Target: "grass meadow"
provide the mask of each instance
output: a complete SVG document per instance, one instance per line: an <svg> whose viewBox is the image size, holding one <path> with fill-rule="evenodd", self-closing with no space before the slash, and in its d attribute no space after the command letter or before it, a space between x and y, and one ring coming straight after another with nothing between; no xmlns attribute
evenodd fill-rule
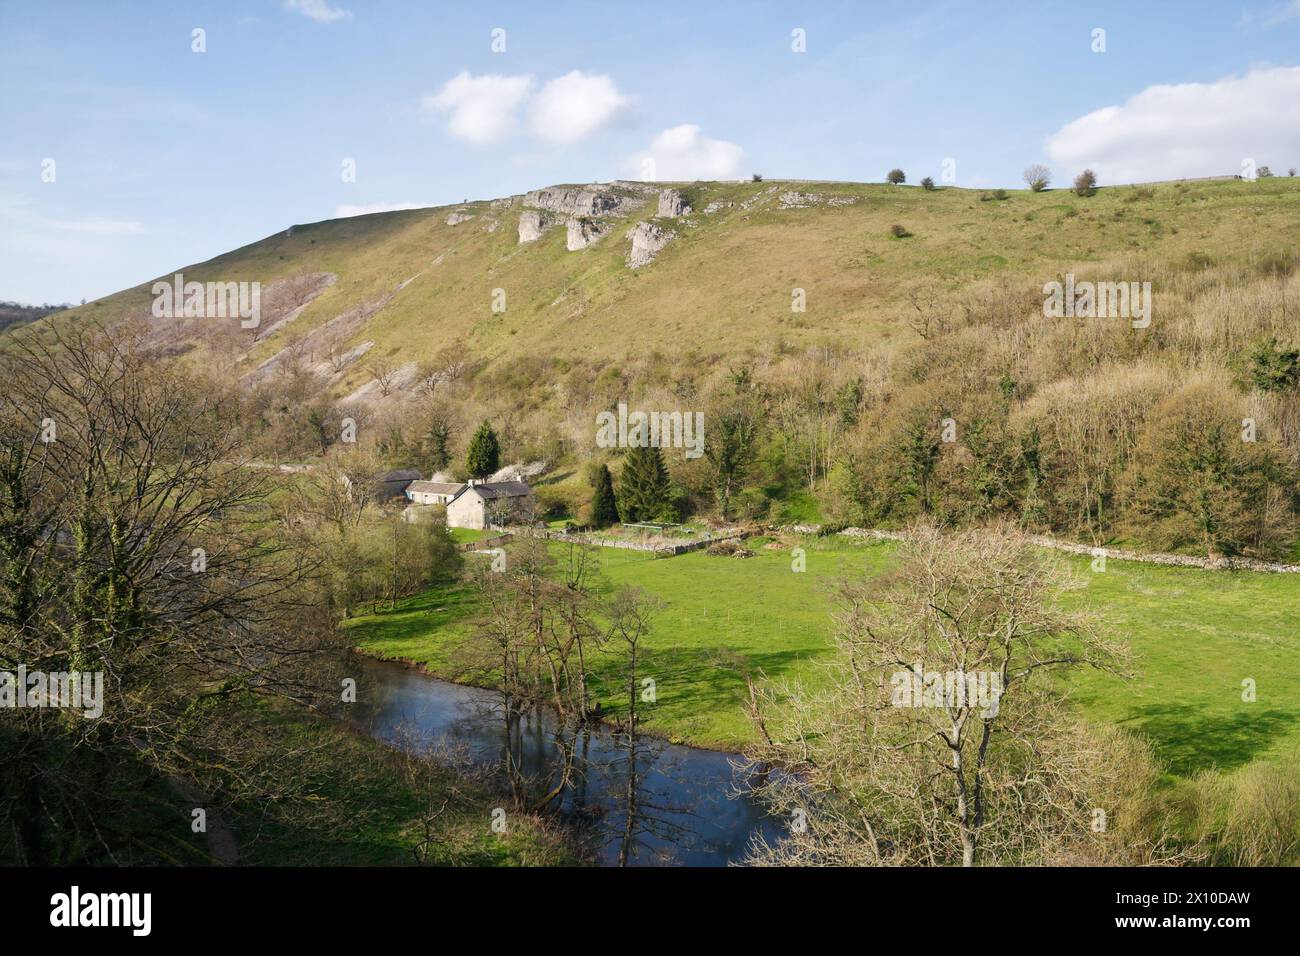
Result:
<svg viewBox="0 0 1300 956"><path fill-rule="evenodd" d="M1211 571L1110 560L1103 573L1092 572L1088 558L1066 557L1086 585L1066 598L1100 613L1110 634L1127 641L1134 655L1130 680L1093 672L1075 672L1069 681L1071 697L1089 719L1120 725L1149 739L1170 774L1180 777L1214 767L1228 772L1257 760L1294 760L1300 753L1300 581L1293 575ZM641 711L647 730L671 739L710 747L737 748L750 741L751 729L744 712L747 675L815 681L824 679L831 657L833 589L841 575L878 575L891 566L894 544L811 537L799 543L807 552L805 573L793 573L790 551L757 547L754 558L721 558L700 552L659 560L637 552L601 549L603 588L638 585L665 602L645 645L643 674L656 680L657 702ZM471 634L476 608L471 590L451 585L399 602L398 608L347 622L356 645L369 654L418 661L436 675L472 683L485 677L468 670L463 649ZM608 712L618 714L617 665L613 659L598 668L597 693ZM1242 701L1245 680L1254 680L1256 701Z"/></svg>

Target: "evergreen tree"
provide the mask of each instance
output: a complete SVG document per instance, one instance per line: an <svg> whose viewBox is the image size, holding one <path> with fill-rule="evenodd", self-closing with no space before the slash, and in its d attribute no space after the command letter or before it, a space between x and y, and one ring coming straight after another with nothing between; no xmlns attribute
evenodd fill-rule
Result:
<svg viewBox="0 0 1300 956"><path fill-rule="evenodd" d="M602 528L619 522L619 512L614 490L612 477L607 465L601 463L596 471L594 478L594 491L592 509L592 522L595 527Z"/></svg>
<svg viewBox="0 0 1300 956"><path fill-rule="evenodd" d="M668 475L660 449L646 446L632 446L626 452L618 489L618 510L623 520L628 522L652 520L662 514L668 504Z"/></svg>
<svg viewBox="0 0 1300 956"><path fill-rule="evenodd" d="M500 452L498 439L490 424L485 421L479 427L472 438L467 452L467 469L471 477L481 479L485 478L499 469L499 460Z"/></svg>

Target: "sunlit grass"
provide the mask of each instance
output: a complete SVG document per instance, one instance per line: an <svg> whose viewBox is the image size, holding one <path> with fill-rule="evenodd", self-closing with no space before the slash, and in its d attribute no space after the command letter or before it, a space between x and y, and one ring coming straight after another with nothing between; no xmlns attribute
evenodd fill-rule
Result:
<svg viewBox="0 0 1300 956"><path fill-rule="evenodd" d="M1291 575L1216 572L1109 560L1104 573L1091 572L1089 558L1066 558L1089 585L1068 599L1099 612L1109 633L1129 643L1136 675L1130 682L1094 672L1076 672L1070 681L1074 699L1089 718L1120 724L1149 738L1172 772L1180 775L1214 766L1229 770L1257 758L1294 757L1300 750L1300 581ZM831 655L833 585L843 575L876 575L889 566L894 546L829 539L805 539L807 572L794 573L790 551L757 548L754 558L719 558L700 552L659 560L634 552L603 548L600 560L606 588L632 584L660 597L665 604L645 645L644 675L656 679L658 703L642 712L649 730L708 746L736 747L748 741L752 732L743 709L746 676L820 680ZM349 622L356 643L371 653L427 663L434 673L457 677L457 648L466 641L475 613L474 596L462 587L440 588L399 604L398 609ZM618 711L617 662L611 658L598 666L596 688L607 708ZM1242 701L1242 680L1255 680L1257 701Z"/></svg>

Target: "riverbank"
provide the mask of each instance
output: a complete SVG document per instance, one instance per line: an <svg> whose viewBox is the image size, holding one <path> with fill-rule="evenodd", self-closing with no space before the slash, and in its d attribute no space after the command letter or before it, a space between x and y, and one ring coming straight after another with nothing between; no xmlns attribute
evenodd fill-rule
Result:
<svg viewBox="0 0 1300 956"><path fill-rule="evenodd" d="M348 716L378 739L419 753L421 741L441 741L452 748L457 767L474 767L533 806L545 794L553 794L546 820L555 821L583 848L583 857L605 866L722 866L743 862L755 836L778 839L783 827L748 788L748 776L736 754L675 745L648 735L619 732L596 722L578 724L560 720L550 707L506 713L499 692L454 684L397 663L361 658L356 671L365 690Z"/></svg>
<svg viewBox="0 0 1300 956"><path fill-rule="evenodd" d="M310 777L314 811L300 816L270 805L235 806L228 819L240 846L241 864L268 866L412 866L420 863L442 866L543 866L576 865L582 862L568 834L556 823L527 814L513 814L504 833L492 830L492 811L502 803L486 784L372 737L356 726L284 707L264 708L252 717L282 742L280 750L293 765L285 771Z"/></svg>
<svg viewBox="0 0 1300 956"><path fill-rule="evenodd" d="M1293 575L1214 571L1110 560L1097 572L1089 555L1063 555L1085 585L1068 600L1098 610L1113 634L1131 645L1137 677L1127 683L1105 674L1077 673L1070 687L1077 704L1088 718L1122 725L1146 737L1178 776L1213 767L1228 769L1259 759L1294 759L1300 751L1300 593ZM605 588L636 584L666 602L646 641L642 672L656 680L657 702L642 708L643 729L673 741L726 750L742 750L754 733L745 714L746 678L759 675L812 682L826 679L822 663L830 660L834 584L842 575L875 576L888 571L897 545L890 542L831 536L795 539L804 551L801 573L790 549L767 550L760 539L750 539L754 557L739 559L696 552L661 561L632 551L601 549L599 557ZM355 645L374 656L411 660L436 676L461 683L492 686L492 675L473 669L463 651L478 607L469 589L451 585L399 602L397 608L346 622ZM620 714L617 661L597 662L593 689L612 718ZM1242 681L1250 678L1259 690L1255 703L1242 702Z"/></svg>

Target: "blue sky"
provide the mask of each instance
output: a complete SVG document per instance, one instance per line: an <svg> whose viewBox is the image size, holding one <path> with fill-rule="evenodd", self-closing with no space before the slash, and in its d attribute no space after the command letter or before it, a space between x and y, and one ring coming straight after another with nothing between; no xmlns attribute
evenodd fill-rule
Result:
<svg viewBox="0 0 1300 956"><path fill-rule="evenodd" d="M882 3L429 3L350 0L239 0L217 3L0 1L0 298L36 302L95 298L261 238L288 225L389 206L504 196L546 184L641 177L648 156L660 178L799 178L879 181L892 166L940 179L945 157L955 160L957 186L1018 186L1025 165L1045 161L1062 184L1088 163L1110 182L1236 172L1247 158L1283 170L1300 162L1300 0L1228 2ZM792 51L794 29L806 31L806 53ZM202 28L207 52L192 52L194 28ZM1105 52L1094 52L1094 29L1105 29ZM504 29L505 52L491 49L496 28ZM346 159L355 160L355 181L343 181ZM54 182L41 179L51 158Z"/></svg>

